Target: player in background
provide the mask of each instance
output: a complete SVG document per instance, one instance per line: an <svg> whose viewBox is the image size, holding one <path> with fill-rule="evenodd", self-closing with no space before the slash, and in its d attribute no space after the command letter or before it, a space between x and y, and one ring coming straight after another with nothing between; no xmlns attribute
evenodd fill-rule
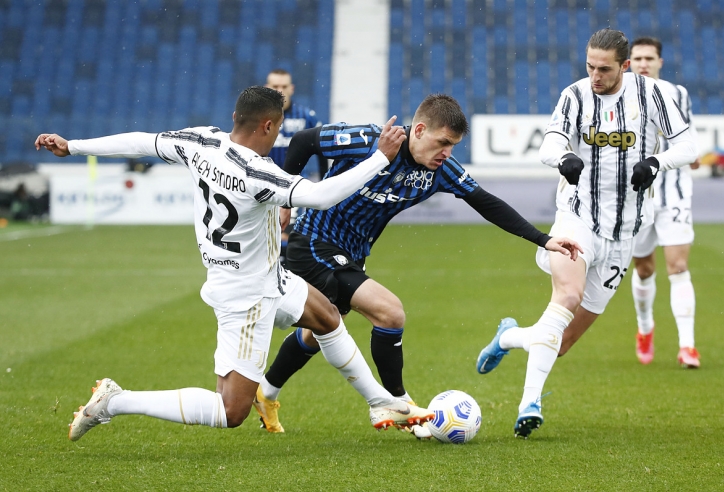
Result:
<svg viewBox="0 0 724 492"><path fill-rule="evenodd" d="M284 69L273 69L267 76L265 87L271 88L280 92L285 96L283 109L284 113L284 120L273 147L269 153L269 157L279 166L283 166L291 139L295 133L302 130L322 126L313 109L294 103L292 99L295 89L292 79L292 75ZM311 159L317 165L309 167L309 172L301 173L305 177L317 181L326 173L328 168L327 161L319 155ZM286 251L288 236L291 231L293 224L291 224L282 231L281 262L285 264ZM294 214L296 217L296 208Z"/></svg>
<svg viewBox="0 0 724 492"><path fill-rule="evenodd" d="M78 440L93 427L118 415L139 414L185 424L199 424L222 428L239 426L247 417L266 363L273 327L284 328L297 323L311 327L325 357L369 403L371 423L377 428L413 425L432 417L427 411L400 401L379 385L341 319L338 311L319 291L282 267L279 262L280 230L278 207L295 205L328 208L343 199L384 168L397 153L405 135L401 127L393 127L394 117L383 127L379 150L360 166L325 182L313 183L301 177L288 175L265 156L271 148L283 119L282 109L283 95L274 90L258 86L245 89L238 98L233 116L234 126L230 135L214 127L200 127L156 134L136 132L85 140L66 140L55 134L40 134L35 143L37 149L44 147L57 156L90 155L113 157L157 156L169 163L178 163L187 167L194 183L194 224L199 251L207 271L207 279L201 290L202 299L214 309L218 321L217 348L215 354L216 392L194 387L165 391L124 391L111 379L100 380L89 402L77 411L69 431L69 439Z"/></svg>
<svg viewBox="0 0 724 492"><path fill-rule="evenodd" d="M468 122L458 103L449 95L435 94L427 97L416 110L411 126L406 128L407 139L389 166L370 179L361 190L326 211L308 210L298 218L289 240L287 262L289 268L320 290L346 315L351 310L357 311L372 324L371 353L384 387L393 395L407 402L412 401L403 384L403 360L402 337L406 320L402 303L394 293L368 276L365 270L365 259L387 224L395 215L439 192L450 193L463 200L487 220L507 231L548 249L576 259L578 244L565 238L553 238L536 229L503 201L483 190L452 155L452 149L468 132ZM291 174L299 174L311 155L321 153L333 161L325 180L357 166L375 152L380 142L380 127L374 124L351 125L338 123L298 132L292 140L284 167ZM275 359L260 385L255 406L261 415L263 424L269 432L284 432L278 418L278 396L283 384L320 350L310 330L301 328L286 337ZM428 430L415 425L415 436L429 437ZM289 212L282 209L283 224Z"/></svg>
<svg viewBox="0 0 724 492"><path fill-rule="evenodd" d="M656 293L656 275L655 250L657 245L662 246L670 285L670 305L678 329L679 341L678 363L685 368L698 368L701 364L694 340L695 294L688 266L690 249L694 239L691 206L693 185L690 170L698 168L699 164L697 159L691 165L660 173L652 186L654 190L654 223L640 231L634 243L633 259L635 268L632 274L632 290L636 311L638 328L636 340L636 354L641 364L649 364L654 358L654 331L653 306ZM695 129L692 123L691 101L687 89L658 78L664 61L661 57L662 45L658 38L642 37L633 41L631 51L631 70L635 73L656 79L658 87L675 99L695 138ZM667 149L668 141L660 136L659 141L662 149Z"/></svg>
<svg viewBox="0 0 724 492"><path fill-rule="evenodd" d="M500 322L495 338L479 353L477 371L484 374L494 370L510 349L521 348L529 352L524 388L514 429L515 435L525 437L542 425L541 396L544 384L559 354L563 354L575 340L569 333L580 336L604 310L624 276L632 257L634 238L641 228L653 222L652 184L658 172L688 165L696 158L697 148L686 121L673 100L653 79L626 72L630 64L628 40L621 31L603 29L593 34L586 47L586 66L589 76L564 89L549 123L539 153L542 163L558 169L568 186L559 187L556 218L550 234L566 234L580 243L583 251L575 262L561 261L562 257L539 249L536 258L538 265L552 276L552 297L541 318L532 327L520 328L514 318L505 318ZM670 142L667 151L657 153L659 131Z"/></svg>

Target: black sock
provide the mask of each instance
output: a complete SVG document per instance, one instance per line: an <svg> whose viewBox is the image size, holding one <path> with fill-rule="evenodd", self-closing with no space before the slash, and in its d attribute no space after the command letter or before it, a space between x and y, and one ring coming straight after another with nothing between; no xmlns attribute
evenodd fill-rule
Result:
<svg viewBox="0 0 724 492"><path fill-rule="evenodd" d="M406 393L402 379L403 355L401 342L402 338L403 329L393 329L373 327L371 338L371 353L383 385L393 396L401 396Z"/></svg>
<svg viewBox="0 0 724 492"><path fill-rule="evenodd" d="M301 328L299 328L288 335L284 340L277 355L265 376L266 380L273 386L280 388L286 383L288 379L303 367L319 349L315 349L308 346L301 341Z"/></svg>

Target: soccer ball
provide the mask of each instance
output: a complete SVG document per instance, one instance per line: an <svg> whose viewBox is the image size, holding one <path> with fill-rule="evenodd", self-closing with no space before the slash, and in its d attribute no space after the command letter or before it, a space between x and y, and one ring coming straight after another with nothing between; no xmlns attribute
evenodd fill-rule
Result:
<svg viewBox="0 0 724 492"><path fill-rule="evenodd" d="M444 443L462 444L469 441L476 435L480 428L482 419L480 407L472 397L464 392L456 390L449 390L434 396L427 409L434 413L434 418L428 423L428 427L433 437Z"/></svg>

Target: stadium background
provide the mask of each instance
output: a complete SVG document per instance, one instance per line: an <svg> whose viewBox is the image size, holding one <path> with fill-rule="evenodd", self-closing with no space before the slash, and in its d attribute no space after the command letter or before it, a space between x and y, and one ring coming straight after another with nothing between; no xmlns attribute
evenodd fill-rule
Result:
<svg viewBox="0 0 724 492"><path fill-rule="evenodd" d="M655 35L664 42L662 77L689 88L695 115L721 115L723 106L724 4L714 0L367 0L223 0L213 1L191 0L0 0L0 164L61 162L48 153L36 153L31 143L40 132L54 131L70 138L87 138L128 131L154 132L200 125L215 125L230 131L232 106L241 88L264 83L268 71L279 66L292 72L296 89L294 102L314 108L322 121L383 122L393 113L408 124L417 105L428 92L443 92L455 96L471 121L474 115L543 115L551 113L562 88L585 75L585 44L593 31L608 26L622 30L632 39L641 35ZM695 199L698 215L708 221L724 221L719 212L709 210L721 188L718 183L700 184L702 199ZM511 203L532 220L552 220L525 200ZM471 137L466 137L453 153L462 163L471 163ZM519 197L548 196L556 173L550 174L546 190ZM476 220L454 211L440 219ZM714 151L719 138L717 133L712 144L701 152ZM527 173L551 171L538 165ZM508 162L508 170L520 163Z"/></svg>

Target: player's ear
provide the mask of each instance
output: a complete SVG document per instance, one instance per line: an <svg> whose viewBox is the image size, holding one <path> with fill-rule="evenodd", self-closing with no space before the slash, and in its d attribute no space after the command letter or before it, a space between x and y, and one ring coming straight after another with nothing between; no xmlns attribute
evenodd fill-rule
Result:
<svg viewBox="0 0 724 492"><path fill-rule="evenodd" d="M624 61L622 65L622 72L625 72L630 66L630 59L628 59Z"/></svg>
<svg viewBox="0 0 724 492"><path fill-rule="evenodd" d="M427 128L425 123L421 121L415 125L414 130L414 134L416 138L421 138Z"/></svg>

